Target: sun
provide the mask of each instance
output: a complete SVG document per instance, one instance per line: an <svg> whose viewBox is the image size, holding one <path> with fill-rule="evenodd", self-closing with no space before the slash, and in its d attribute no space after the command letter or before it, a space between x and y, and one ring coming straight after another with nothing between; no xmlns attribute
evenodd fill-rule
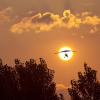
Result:
<svg viewBox="0 0 100 100"><path fill-rule="evenodd" d="M73 52L61 52L63 53L59 53L59 57L63 60L65 61L69 61L72 57L73 56ZM60 52L66 50L73 50L69 47L63 47L58 51ZM66 53L68 56L65 56Z"/></svg>

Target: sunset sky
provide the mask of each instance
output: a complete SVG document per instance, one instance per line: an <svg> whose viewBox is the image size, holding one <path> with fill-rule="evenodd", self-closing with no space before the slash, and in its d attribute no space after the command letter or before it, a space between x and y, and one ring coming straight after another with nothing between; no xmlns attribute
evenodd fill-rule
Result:
<svg viewBox="0 0 100 100"><path fill-rule="evenodd" d="M70 80L76 78L78 72L83 70L83 66L84 62L86 62L98 71L98 77L100 74L100 0L0 0L0 56L4 61L4 63L7 63L12 66L14 58L19 58L23 60L21 61L25 61L26 59L33 58L37 60L41 57L45 59L49 67L50 68L55 70L55 80L59 86L66 87L70 86ZM60 56L53 54L57 51L64 46L68 46L72 48L72 50L73 50L77 51L69 61L63 61L58 57Z"/></svg>

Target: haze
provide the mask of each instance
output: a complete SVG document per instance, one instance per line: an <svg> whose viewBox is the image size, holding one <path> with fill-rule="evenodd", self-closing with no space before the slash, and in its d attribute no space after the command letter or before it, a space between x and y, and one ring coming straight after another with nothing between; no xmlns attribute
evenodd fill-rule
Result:
<svg viewBox="0 0 100 100"><path fill-rule="evenodd" d="M69 86L70 82L70 80L76 78L77 74L77 72L81 71L83 68L83 63L86 62L90 65L94 67L98 72L98 77L100 74L100 42L100 8L99 3L100 5L100 0L46 0L14 0L0 0L0 56L4 61L4 62L9 64L12 65L15 58L19 58L23 61L27 60L25 59L33 58L37 60L41 57L45 59L49 67L55 70L55 80L58 84L62 84L67 87ZM62 61L58 56L54 54L54 52L59 50L59 49L64 46L68 46L70 47L77 52L69 62Z"/></svg>

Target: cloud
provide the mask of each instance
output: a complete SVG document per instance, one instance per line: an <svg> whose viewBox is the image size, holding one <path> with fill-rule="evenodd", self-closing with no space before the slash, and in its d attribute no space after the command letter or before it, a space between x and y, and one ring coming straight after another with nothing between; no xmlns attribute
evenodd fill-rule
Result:
<svg viewBox="0 0 100 100"><path fill-rule="evenodd" d="M26 32L30 32L28 31L34 30L35 32L48 31L49 31L56 28L64 28L69 29L76 28L74 29L81 28L82 25L86 26L87 25L91 27L91 29L89 31L92 33L96 32L98 30L97 26L100 25L100 17L90 14L92 13L87 12L83 12L79 14L74 14L70 12L72 11L68 10L65 10L62 15L62 16L58 14L50 13L52 12L48 12L41 14L43 13L39 13L35 15L28 17L21 18L23 19L19 21L21 22L18 22L11 26L10 31L14 33L18 33L20 34Z"/></svg>
<svg viewBox="0 0 100 100"><path fill-rule="evenodd" d="M67 91L67 87L63 84L62 83L60 84L56 84L56 88L59 90L65 90L66 89Z"/></svg>
<svg viewBox="0 0 100 100"><path fill-rule="evenodd" d="M3 22L10 21L10 13L12 12L12 8L11 7L7 7L9 8L6 8L0 11L0 22Z"/></svg>
<svg viewBox="0 0 100 100"><path fill-rule="evenodd" d="M62 27L65 27L70 29L71 28L75 28L73 27L78 28L79 27L81 23L82 23L81 18L80 18L76 15L72 14L70 10L65 10L63 13L63 18L62 16L63 24L64 26Z"/></svg>
<svg viewBox="0 0 100 100"><path fill-rule="evenodd" d="M83 19L83 24L87 24L95 26L100 24L100 18L97 16L86 16L84 20Z"/></svg>
<svg viewBox="0 0 100 100"><path fill-rule="evenodd" d="M12 26L10 30L12 31L10 32L18 33L29 32L31 30L35 30L37 32L44 31L48 31L57 26L58 26L59 21L61 21L59 17L61 16L48 12L47 12L43 14L39 13L33 16L29 17L25 17L19 22L13 25Z"/></svg>

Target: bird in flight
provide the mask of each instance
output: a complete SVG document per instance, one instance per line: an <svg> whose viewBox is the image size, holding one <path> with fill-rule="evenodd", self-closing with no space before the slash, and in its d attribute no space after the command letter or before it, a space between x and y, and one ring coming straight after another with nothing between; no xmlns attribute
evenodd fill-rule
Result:
<svg viewBox="0 0 100 100"><path fill-rule="evenodd" d="M75 52L77 51L69 50L62 50L62 51L54 53L54 54L65 53L64 55L66 56L63 58L68 57L68 54L66 53L71 52Z"/></svg>

